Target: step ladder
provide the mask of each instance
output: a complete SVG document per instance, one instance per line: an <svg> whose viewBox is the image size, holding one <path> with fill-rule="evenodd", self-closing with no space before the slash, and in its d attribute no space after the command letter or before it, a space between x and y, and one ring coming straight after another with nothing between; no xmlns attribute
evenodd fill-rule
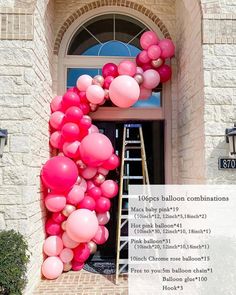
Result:
<svg viewBox="0 0 236 295"><path fill-rule="evenodd" d="M117 233L117 245L116 249L117 253L116 258L116 272L115 283L118 284L118 279L120 274L125 271L128 271L128 255L125 255L125 250L128 254L128 230L126 234L124 231L125 227L128 227L128 209L125 208L125 201L127 205L128 199L128 186L130 181L134 181L138 184L144 184L149 185L149 178L147 166L144 140L142 126L141 124L124 124L123 135L122 151L121 160L120 181L119 194L118 204ZM139 163L140 167L141 175L131 175L131 166L134 162ZM135 152L136 156L132 158L132 154L134 150L138 150ZM136 137L133 141L131 133ZM120 256L126 256L125 258Z"/></svg>

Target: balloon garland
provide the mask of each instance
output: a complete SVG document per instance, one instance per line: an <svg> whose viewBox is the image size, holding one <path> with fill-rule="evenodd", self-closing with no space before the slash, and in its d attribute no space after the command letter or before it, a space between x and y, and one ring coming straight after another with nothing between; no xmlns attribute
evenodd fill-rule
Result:
<svg viewBox="0 0 236 295"><path fill-rule="evenodd" d="M110 199L115 197L118 192L118 183L112 180L105 180L110 170L116 169L119 165L119 159L114 152L111 142L105 135L101 134L88 115L90 111L94 112L109 99L115 105L121 108L128 108L134 104L140 99L146 99L151 95L152 91L159 83L168 81L171 77L171 68L165 64L165 59L173 57L175 49L173 42L168 39L160 40L155 32L149 31L142 34L140 44L143 49L138 55L135 62L124 60L118 66L112 63L108 63L103 66L102 75L98 75L93 78L88 75L82 75L78 79L75 87L71 88L62 96L56 96L51 103L51 109L52 113L49 122L51 128L50 145L59 150L58 156L53 157L46 162L41 171L41 179L48 192L44 200L45 205L50 214L47 219L45 226L47 237L43 246L43 251L47 257L42 266L42 274L48 279L55 279L64 271L72 270L77 271L82 269L86 260L97 250L97 246L106 242L110 234L105 226L109 222L110 216L109 210L111 206Z"/></svg>

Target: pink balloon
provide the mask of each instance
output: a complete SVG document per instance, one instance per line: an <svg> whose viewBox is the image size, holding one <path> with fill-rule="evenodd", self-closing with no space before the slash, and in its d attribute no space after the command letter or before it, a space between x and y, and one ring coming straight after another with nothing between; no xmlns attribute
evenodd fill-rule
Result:
<svg viewBox="0 0 236 295"><path fill-rule="evenodd" d="M90 241L95 234L97 230L98 226L98 222L95 214L89 210L85 209L78 209L69 215L66 225L66 231L69 237L75 241L80 242L86 242Z"/></svg>
<svg viewBox="0 0 236 295"><path fill-rule="evenodd" d="M140 39L140 44L143 49L148 49L149 46L153 45L157 45L159 41L159 39L156 33L152 31L148 31L143 33Z"/></svg>
<svg viewBox="0 0 236 295"><path fill-rule="evenodd" d="M144 51L140 51L142 52L140 53L138 59L139 57L139 61L143 64L149 63L151 59L149 56L147 51L146 50L142 50Z"/></svg>
<svg viewBox="0 0 236 295"><path fill-rule="evenodd" d="M77 124L68 122L70 123L65 123L61 130L61 133L64 139L69 142L73 141L78 140L79 134L80 134L80 130Z"/></svg>
<svg viewBox="0 0 236 295"><path fill-rule="evenodd" d="M86 93L87 99L92 103L97 104L101 103L104 99L105 94L103 88L100 86L96 85L92 85L87 88Z"/></svg>
<svg viewBox="0 0 236 295"><path fill-rule="evenodd" d="M112 198L116 196L118 192L118 185L115 181L111 180L107 180L103 182L100 187L102 192L102 194L103 196L108 198Z"/></svg>
<svg viewBox="0 0 236 295"><path fill-rule="evenodd" d="M80 129L84 129L88 130L92 125L92 120L90 116L86 115L84 115L82 119L80 121L79 125Z"/></svg>
<svg viewBox="0 0 236 295"><path fill-rule="evenodd" d="M89 127L88 132L89 134L94 133L99 133L99 129L97 128L98 127L92 124L90 128Z"/></svg>
<svg viewBox="0 0 236 295"><path fill-rule="evenodd" d="M107 76L117 77L118 75L118 69L117 65L116 65L113 63L108 63L104 65L102 69L102 74L104 78L109 77Z"/></svg>
<svg viewBox="0 0 236 295"><path fill-rule="evenodd" d="M64 95L62 101L62 105L64 109L70 108L70 107L74 106L79 107L80 105L80 99L79 95L74 92L70 91L67 91Z"/></svg>
<svg viewBox="0 0 236 295"><path fill-rule="evenodd" d="M87 191L93 188L94 186L95 188L95 185L93 181L89 180L87 182Z"/></svg>
<svg viewBox="0 0 236 295"><path fill-rule="evenodd" d="M72 87L68 89L67 92L73 92L77 94L77 96L78 94L80 98L80 92L77 87Z"/></svg>
<svg viewBox="0 0 236 295"><path fill-rule="evenodd" d="M66 157L62 156L57 156L48 160L43 167L41 171L41 176L42 180L46 187L47 187L53 190L60 191L64 191L70 189L75 183L77 179L78 175L78 170L76 164L70 159Z"/></svg>
<svg viewBox="0 0 236 295"><path fill-rule="evenodd" d="M141 86L140 89L140 95L139 99L148 99L152 94L152 90L150 89L144 88L146 87Z"/></svg>
<svg viewBox="0 0 236 295"><path fill-rule="evenodd" d="M43 274L45 278L50 279L55 279L57 278L62 274L63 270L63 264L61 260L57 257L53 256L52 257L48 257L43 263L42 268L42 274Z"/></svg>
<svg viewBox="0 0 236 295"><path fill-rule="evenodd" d="M92 167L88 167L82 170L81 171L80 173L83 178L86 179L91 179L95 176L97 172L97 168Z"/></svg>
<svg viewBox="0 0 236 295"><path fill-rule="evenodd" d="M143 70L141 67L136 67L136 73L139 74L143 74L144 71Z"/></svg>
<svg viewBox="0 0 236 295"><path fill-rule="evenodd" d="M104 89L109 89L111 83L114 79L114 77L112 76L107 76L104 81L104 86L103 84Z"/></svg>
<svg viewBox="0 0 236 295"><path fill-rule="evenodd" d="M56 131L52 133L50 137L50 142L51 146L57 149L61 149L63 145L64 141L63 139L60 131Z"/></svg>
<svg viewBox="0 0 236 295"><path fill-rule="evenodd" d="M83 117L83 113L81 109L79 107L73 106L69 108L68 108L65 113L65 118L66 122L79 123L79 122L82 118Z"/></svg>
<svg viewBox="0 0 236 295"><path fill-rule="evenodd" d="M86 91L80 91L79 94L81 102L82 103L86 103L87 105L88 101L86 95Z"/></svg>
<svg viewBox="0 0 236 295"><path fill-rule="evenodd" d="M163 39L162 41L161 39L158 45L161 49L161 58L170 58L174 56L175 52L175 47L173 41L169 39Z"/></svg>
<svg viewBox="0 0 236 295"><path fill-rule="evenodd" d="M90 112L90 106L86 103L82 103L80 104L80 108L85 116L86 115Z"/></svg>
<svg viewBox="0 0 236 295"><path fill-rule="evenodd" d="M44 252L47 256L55 256L59 255L63 248L63 243L61 238L57 236L49 236L44 242L43 248Z"/></svg>
<svg viewBox="0 0 236 295"><path fill-rule="evenodd" d="M96 200L96 204L95 211L98 213L105 213L105 212L110 210L111 204L110 200L109 199L104 197L101 197Z"/></svg>
<svg viewBox="0 0 236 295"><path fill-rule="evenodd" d="M108 210L107 212L103 213L98 213L97 216L98 221L99 225L105 225L109 222L110 218L110 214Z"/></svg>
<svg viewBox="0 0 236 295"><path fill-rule="evenodd" d="M112 154L110 158L103 163L102 167L106 169L111 170L115 169L120 165L120 161L118 156L116 154Z"/></svg>
<svg viewBox="0 0 236 295"><path fill-rule="evenodd" d="M87 243L81 243L79 246L74 249L74 260L78 262L83 262L87 260L90 255L90 251L88 246Z"/></svg>
<svg viewBox="0 0 236 295"><path fill-rule="evenodd" d="M158 59L161 55L162 52L160 47L157 45L151 45L148 49L147 53L149 58L153 60L154 60Z"/></svg>
<svg viewBox="0 0 236 295"><path fill-rule="evenodd" d="M79 202L81 202L83 200L84 196L84 190L78 185L74 185L70 191L69 192L67 196L67 203L72 205L77 206Z"/></svg>
<svg viewBox="0 0 236 295"><path fill-rule="evenodd" d="M65 117L64 113L60 112L61 111L58 111L54 112L50 117L50 121L49 119L50 126L57 130L60 130L62 127L64 123Z"/></svg>
<svg viewBox="0 0 236 295"><path fill-rule="evenodd" d="M127 75L121 75L114 79L110 85L109 94L111 101L117 106L123 108L127 108L131 106L137 102L140 93L140 89L138 84L135 80L135 79Z"/></svg>
<svg viewBox="0 0 236 295"><path fill-rule="evenodd" d="M110 171L106 169L101 166L99 167L98 168L98 173L103 175L106 176L109 172Z"/></svg>
<svg viewBox="0 0 236 295"><path fill-rule="evenodd" d="M66 204L66 199L64 195L62 195L54 193L50 193L46 196L45 201L45 205L48 210L52 212L58 212L64 209L64 208Z"/></svg>
<svg viewBox="0 0 236 295"><path fill-rule="evenodd" d="M93 81L92 77L88 75L81 75L77 80L77 81L76 85L79 90L82 91L86 91L89 86L92 85L92 81Z"/></svg>
<svg viewBox="0 0 236 295"><path fill-rule="evenodd" d="M52 215L52 220L56 223L60 224L67 219L66 218L61 212L54 212Z"/></svg>
<svg viewBox="0 0 236 295"><path fill-rule="evenodd" d="M72 262L72 270L74 271L78 271L82 269L83 269L84 265L84 263L82 262L78 262L74 260Z"/></svg>
<svg viewBox="0 0 236 295"><path fill-rule="evenodd" d="M87 189L87 185L88 181L86 181L86 180L82 178L80 183L79 186L80 188L81 186L81 189L85 192Z"/></svg>
<svg viewBox="0 0 236 295"><path fill-rule="evenodd" d="M75 159L79 157L79 150L80 142L78 141L75 141L71 142L65 142L63 145L63 152L67 157Z"/></svg>
<svg viewBox="0 0 236 295"><path fill-rule="evenodd" d="M109 139L105 135L98 133L94 133L87 135L82 141L80 147L80 154L82 161L86 164L90 166L95 167L100 165L112 155L113 149L112 145Z"/></svg>
<svg viewBox="0 0 236 295"><path fill-rule="evenodd" d="M73 251L69 248L65 248L60 252L60 256L59 256L61 260L63 263L67 263L71 262L74 256L74 255Z"/></svg>
<svg viewBox="0 0 236 295"><path fill-rule="evenodd" d="M65 231L62 236L62 240L65 247L68 248L72 249L77 247L79 244L79 243L71 239Z"/></svg>
<svg viewBox="0 0 236 295"><path fill-rule="evenodd" d="M87 209L91 211L95 210L96 203L94 199L95 198L93 198L89 196L85 196L82 201L78 204L78 208L83 209Z"/></svg>
<svg viewBox="0 0 236 295"><path fill-rule="evenodd" d="M62 230L61 229L61 225L55 222L51 219L48 219L46 222L45 227L46 233L49 235L57 235L61 234Z"/></svg>
<svg viewBox="0 0 236 295"><path fill-rule="evenodd" d="M169 81L172 75L172 72L171 67L165 64L166 65L163 65L157 69L160 76L160 81L163 83L168 81L168 79Z"/></svg>
<svg viewBox="0 0 236 295"><path fill-rule="evenodd" d="M143 63L142 68L144 72L147 70L152 69L152 65L149 63L145 64L144 65Z"/></svg>
<svg viewBox="0 0 236 295"><path fill-rule="evenodd" d="M95 200L97 200L100 196L101 198L102 193L100 187L95 186L93 187L92 188L88 190L87 194L93 198Z"/></svg>
<svg viewBox="0 0 236 295"><path fill-rule="evenodd" d="M62 109L62 96L57 96L53 98L50 104L51 110L52 112L61 111L62 111L63 107Z"/></svg>
<svg viewBox="0 0 236 295"><path fill-rule="evenodd" d="M100 245L103 244L107 241L109 237L109 233L108 229L104 226L100 225L98 228L98 229L94 237L93 236L93 240L96 244Z"/></svg>
<svg viewBox="0 0 236 295"><path fill-rule="evenodd" d="M125 60L121 62L120 63L118 66L118 71L119 75L128 75L132 77L136 74L136 66L134 62L126 60Z"/></svg>
<svg viewBox="0 0 236 295"><path fill-rule="evenodd" d="M156 70L151 69L146 71L145 71L143 75L144 81L142 85L145 88L149 89L153 89L158 86L158 85L160 82L160 76Z"/></svg>

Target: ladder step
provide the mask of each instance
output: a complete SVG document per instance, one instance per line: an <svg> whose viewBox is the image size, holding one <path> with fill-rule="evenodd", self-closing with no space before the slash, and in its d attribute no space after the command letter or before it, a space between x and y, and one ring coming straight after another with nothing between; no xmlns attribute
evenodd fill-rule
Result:
<svg viewBox="0 0 236 295"><path fill-rule="evenodd" d="M124 161L142 161L142 158L124 158Z"/></svg>
<svg viewBox="0 0 236 295"><path fill-rule="evenodd" d="M125 140L125 144L132 144L141 143L141 141L139 140Z"/></svg>
<svg viewBox="0 0 236 295"><path fill-rule="evenodd" d="M143 176L123 176L124 179L143 179Z"/></svg>
<svg viewBox="0 0 236 295"><path fill-rule="evenodd" d="M120 241L123 241L121 242L125 241L129 241L129 237L127 236L120 236Z"/></svg>
<svg viewBox="0 0 236 295"><path fill-rule="evenodd" d="M128 259L120 259L119 262L119 264L128 264Z"/></svg>
<svg viewBox="0 0 236 295"><path fill-rule="evenodd" d="M139 149L140 151L141 147L142 146L125 146L125 150L135 150Z"/></svg>
<svg viewBox="0 0 236 295"><path fill-rule="evenodd" d="M129 123L131 124L124 124L124 127L129 128L138 128L143 126L140 124L133 124Z"/></svg>

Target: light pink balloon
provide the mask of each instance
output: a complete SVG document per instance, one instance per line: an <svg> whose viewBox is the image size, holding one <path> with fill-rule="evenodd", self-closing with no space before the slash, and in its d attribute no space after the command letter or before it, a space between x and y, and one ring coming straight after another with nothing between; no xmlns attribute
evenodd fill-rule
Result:
<svg viewBox="0 0 236 295"><path fill-rule="evenodd" d="M140 89L140 94L139 99L142 100L148 99L152 94L152 90L150 89L144 88L146 87L141 86Z"/></svg>
<svg viewBox="0 0 236 295"><path fill-rule="evenodd" d="M143 50L139 55L139 61L144 64L149 63L151 59L149 56L147 51L145 50Z"/></svg>
<svg viewBox="0 0 236 295"><path fill-rule="evenodd" d="M102 195L105 197L110 198L112 198L116 196L118 192L118 185L115 181L111 180L107 180L103 182L100 187L102 191Z"/></svg>
<svg viewBox="0 0 236 295"><path fill-rule="evenodd" d="M160 47L157 45L152 45L149 47L147 52L150 59L154 60L158 59L161 55L162 52Z"/></svg>
<svg viewBox="0 0 236 295"><path fill-rule="evenodd" d="M89 210L85 209L79 209L70 214L70 215L67 220L66 227L66 231L69 237L75 241L80 242L88 242L93 238L96 233L98 229L98 221L95 214Z"/></svg>
<svg viewBox="0 0 236 295"><path fill-rule="evenodd" d="M49 122L51 126L52 127L57 130L60 130L62 127L64 123L65 118L65 114L63 112L57 111L53 113L50 117L50 118Z"/></svg>
<svg viewBox="0 0 236 295"><path fill-rule="evenodd" d="M110 214L108 210L107 212L103 213L97 213L97 218L100 226L101 225L105 225L109 222L110 218Z"/></svg>
<svg viewBox="0 0 236 295"><path fill-rule="evenodd" d="M81 202L83 200L84 196L84 190L78 185L74 185L70 191L69 192L67 196L67 203L72 205L77 206L79 202Z"/></svg>
<svg viewBox="0 0 236 295"><path fill-rule="evenodd" d="M62 211L66 204L66 197L63 195L55 193L50 193L46 196L45 201L45 205L48 210L52 212L57 212Z"/></svg>
<svg viewBox="0 0 236 295"><path fill-rule="evenodd" d="M95 176L97 172L97 168L93 167L88 167L82 170L81 171L80 173L84 179L91 179Z"/></svg>
<svg viewBox="0 0 236 295"><path fill-rule="evenodd" d="M160 41L158 45L161 49L161 58L170 58L174 56L175 52L175 47L173 41L169 39L164 39Z"/></svg>
<svg viewBox="0 0 236 295"><path fill-rule="evenodd" d="M82 177L80 184L79 185L84 192L87 190L87 181L83 178Z"/></svg>
<svg viewBox="0 0 236 295"><path fill-rule="evenodd" d="M44 252L47 256L55 256L59 255L63 248L63 243L61 238L57 236L49 236L44 242L43 248Z"/></svg>
<svg viewBox="0 0 236 295"><path fill-rule="evenodd" d="M98 127L92 124L90 128L89 127L88 132L89 134L94 133L99 133L99 131Z"/></svg>
<svg viewBox="0 0 236 295"><path fill-rule="evenodd" d="M63 152L67 157L75 159L78 158L79 154L79 150L80 142L78 141L74 141L72 142L65 142L63 145Z"/></svg>
<svg viewBox="0 0 236 295"><path fill-rule="evenodd" d="M120 63L118 66L118 71L119 75L128 75L132 77L136 74L136 66L134 62L126 60L125 60L121 62Z"/></svg>
<svg viewBox="0 0 236 295"><path fill-rule="evenodd" d="M143 70L141 67L136 67L136 73L139 74L143 74L144 71Z"/></svg>
<svg viewBox="0 0 236 295"><path fill-rule="evenodd" d="M62 147L63 143L63 139L60 131L56 131L52 133L50 137L50 143L52 146L53 147L57 149L63 148Z"/></svg>
<svg viewBox="0 0 236 295"><path fill-rule="evenodd" d="M153 45L157 45L159 41L159 39L156 33L152 31L148 31L143 33L140 39L140 44L143 49L148 49L149 46Z"/></svg>
<svg viewBox="0 0 236 295"><path fill-rule="evenodd" d="M92 103L97 104L101 103L104 99L105 93L102 87L97 85L92 85L88 87L86 91L86 96L88 100Z"/></svg>
<svg viewBox="0 0 236 295"><path fill-rule="evenodd" d="M45 278L50 279L55 279L59 277L62 274L63 270L63 264L59 257L51 256L53 257L49 257L43 262L42 269L42 274L43 274Z"/></svg>
<svg viewBox="0 0 236 295"><path fill-rule="evenodd" d="M127 75L121 75L114 79L111 84L109 90L109 95L112 102L117 106L123 108L127 108L131 106L136 103L139 97L140 91L139 85L138 84L135 80L135 79Z"/></svg>
<svg viewBox="0 0 236 295"><path fill-rule="evenodd" d="M142 85L145 88L149 89L153 89L158 86L158 85L160 82L160 77L159 73L155 70L151 69L147 70L143 73L143 75L144 81Z"/></svg>
<svg viewBox="0 0 236 295"><path fill-rule="evenodd" d="M60 252L60 256L59 256L61 260L63 263L67 263L71 262L74 256L73 251L69 248L65 248Z"/></svg>
<svg viewBox="0 0 236 295"><path fill-rule="evenodd" d="M86 91L89 86L92 85L92 81L93 81L92 77L88 75L81 75L77 80L76 84L77 88L81 91Z"/></svg>
<svg viewBox="0 0 236 295"><path fill-rule="evenodd" d="M62 96L55 96L52 100L50 104L51 110L52 112L61 111L62 109Z"/></svg>
<svg viewBox="0 0 236 295"><path fill-rule="evenodd" d="M92 240L97 244L99 245L103 244L108 240L109 236L109 232L107 228L105 226L99 225L98 229L95 235Z"/></svg>
<svg viewBox="0 0 236 295"><path fill-rule="evenodd" d="M76 248L79 244L79 243L71 239L65 231L62 236L62 240L65 247L68 248L72 249Z"/></svg>
<svg viewBox="0 0 236 295"><path fill-rule="evenodd" d="M99 167L98 169L98 173L99 173L105 176L109 173L109 170L106 169L102 167Z"/></svg>

